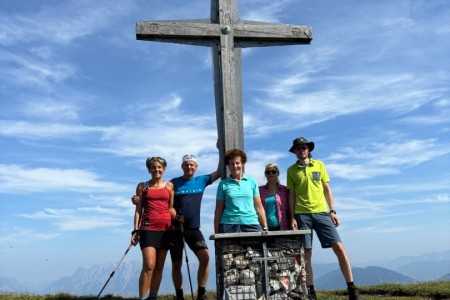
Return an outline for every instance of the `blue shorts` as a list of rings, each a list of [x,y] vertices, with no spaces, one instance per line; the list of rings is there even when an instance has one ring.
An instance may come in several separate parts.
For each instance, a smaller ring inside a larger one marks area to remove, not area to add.
[[[322,248],[330,248],[334,243],[342,242],[336,228],[335,224],[333,223],[329,214],[330,213],[323,213],[301,214],[295,214],[295,218],[297,222],[297,227],[300,229],[305,228],[311,230],[311,234],[302,235],[302,241],[305,249],[311,249],[313,237],[312,230],[314,230],[321,243]]]
[[[245,225],[243,224],[220,224],[219,227],[219,233],[232,233],[251,232],[263,232],[262,227],[258,224]]]

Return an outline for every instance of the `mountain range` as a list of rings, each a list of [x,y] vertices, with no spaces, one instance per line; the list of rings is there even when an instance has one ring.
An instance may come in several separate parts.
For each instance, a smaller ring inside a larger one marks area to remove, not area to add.
[[[137,260],[132,261],[124,261],[117,270],[113,273],[116,267],[116,263],[80,267],[70,276],[63,277],[44,288],[38,290],[22,285],[15,278],[0,277],[0,293],[22,293],[51,294],[59,292],[64,292],[76,295],[97,295],[109,278],[109,281],[101,295],[136,296],[138,287],[138,279],[141,267],[141,262]],[[416,257],[401,257],[393,261],[380,262],[378,266],[353,267],[353,272],[356,283],[361,286],[368,285],[375,285],[385,283],[397,283],[404,284],[421,281],[450,280],[450,250],[444,252],[430,253]],[[337,264],[313,264],[316,289],[328,290],[345,289],[345,282]],[[168,294],[173,294],[174,290],[171,278],[171,265],[166,263],[159,293]],[[216,290],[215,276],[215,266],[212,262],[210,269],[210,273],[207,290]],[[189,261],[192,285],[196,290],[196,271],[198,267],[196,260]],[[187,268],[183,267],[184,285],[185,292],[189,294],[189,279]]]

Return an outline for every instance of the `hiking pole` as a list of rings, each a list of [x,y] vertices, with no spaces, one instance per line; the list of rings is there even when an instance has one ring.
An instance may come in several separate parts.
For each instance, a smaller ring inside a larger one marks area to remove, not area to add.
[[[182,221],[180,221],[180,228],[182,235],[183,243],[184,245],[185,257],[187,268],[189,280],[191,293],[192,299],[193,300],[194,300],[194,295],[193,291],[191,278],[190,271],[189,262],[187,252],[187,245],[184,236],[184,225]]]
[[[113,270],[108,279],[100,291],[97,296],[97,298],[99,298],[101,294],[111,279],[114,275],[116,271],[124,259],[126,255],[133,246],[135,246],[139,236],[139,231],[135,232],[135,236],[133,240],[128,247],[123,256],[122,256],[115,269]]]

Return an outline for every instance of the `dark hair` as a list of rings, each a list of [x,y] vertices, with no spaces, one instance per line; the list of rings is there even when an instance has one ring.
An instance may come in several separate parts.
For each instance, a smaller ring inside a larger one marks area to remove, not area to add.
[[[244,164],[247,162],[247,157],[246,153],[242,150],[238,149],[230,149],[232,150],[227,150],[224,155],[224,161],[225,165],[228,165],[228,162],[232,159],[236,157],[241,157],[241,161],[243,165]]]
[[[308,158],[312,158],[311,149],[309,145],[307,145],[308,149]]]
[[[158,161],[165,169],[167,165],[167,164],[166,160],[164,158],[160,157],[148,157],[146,161],[146,165],[147,169],[150,169],[153,164],[153,161]]]

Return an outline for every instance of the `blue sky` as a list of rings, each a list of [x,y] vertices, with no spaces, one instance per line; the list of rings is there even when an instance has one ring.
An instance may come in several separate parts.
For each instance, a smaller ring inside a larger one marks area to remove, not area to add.
[[[201,47],[139,41],[135,40],[135,23],[139,20],[209,19],[210,1],[204,0],[30,1],[0,1],[0,276],[16,277],[20,282],[45,283],[72,274],[78,266],[118,261],[129,243],[134,208],[129,200],[138,182],[150,178],[145,168],[145,159],[152,155],[164,156],[168,162],[165,179],[181,175],[181,156],[189,152],[199,157],[199,174],[212,172],[218,163],[217,138],[210,49]],[[303,136],[315,142],[314,157],[325,162],[329,172],[337,210],[342,222],[339,231],[353,265],[450,249],[450,11],[450,4],[447,0],[379,1],[245,0],[239,6],[241,19],[312,26],[314,38],[311,45],[244,49],[243,54],[243,85],[245,148],[248,154],[247,174],[264,184],[263,167],[274,160],[282,170],[281,182],[286,182],[285,170],[296,160],[288,150],[294,138]],[[217,183],[207,189],[202,207],[202,230],[208,238],[211,234]],[[332,251],[315,248],[314,262],[335,262]],[[128,259],[140,259],[140,250],[131,250]]]

